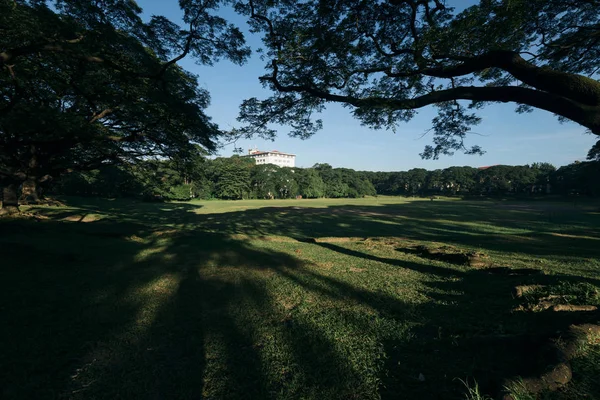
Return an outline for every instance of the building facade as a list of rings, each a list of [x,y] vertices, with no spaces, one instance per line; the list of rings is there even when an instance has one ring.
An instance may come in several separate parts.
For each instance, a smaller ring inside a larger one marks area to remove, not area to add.
[[[249,149],[247,157],[254,158],[257,165],[266,164],[273,164],[282,167],[295,167],[295,163],[296,155],[282,152],[276,150],[268,151],[261,151],[257,149]]]

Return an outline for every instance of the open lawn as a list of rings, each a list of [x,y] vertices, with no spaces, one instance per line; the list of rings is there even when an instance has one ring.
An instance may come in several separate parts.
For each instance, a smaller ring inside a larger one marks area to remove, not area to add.
[[[502,392],[504,379],[537,376],[554,363],[548,349],[551,338],[560,341],[571,324],[600,321],[599,313],[543,310],[544,296],[561,305],[600,305],[600,205],[589,203],[422,200],[381,197],[353,200],[224,201],[154,204],[121,200],[67,199],[67,206],[24,208],[29,216],[0,220],[0,398],[10,399],[461,399],[476,379],[482,392],[494,396]],[[600,398],[600,354],[593,338],[572,362],[573,381],[556,392],[539,394],[546,399]],[[529,283],[546,287],[517,298],[514,287]],[[479,254],[479,264],[469,265],[464,254]]]

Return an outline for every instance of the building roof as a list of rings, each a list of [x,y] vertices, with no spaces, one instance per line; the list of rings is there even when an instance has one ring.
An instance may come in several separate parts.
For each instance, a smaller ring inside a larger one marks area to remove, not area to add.
[[[277,154],[286,155],[297,156],[294,154],[281,152],[277,150],[265,151],[255,150],[251,150],[247,156],[252,156],[266,154]]]
[[[502,165],[500,164],[494,164],[496,165],[485,166],[479,167],[476,169],[483,170],[493,167]]]

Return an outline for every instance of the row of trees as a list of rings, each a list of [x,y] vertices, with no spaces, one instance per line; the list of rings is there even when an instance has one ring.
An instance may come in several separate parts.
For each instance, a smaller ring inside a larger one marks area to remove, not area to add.
[[[483,168],[463,167],[452,167],[441,170],[412,169],[405,172],[373,172],[370,177],[374,184],[378,193],[392,195],[424,195],[443,194],[447,195],[466,194],[495,194],[518,193],[545,193],[549,192],[556,168],[549,163],[536,163],[531,165],[519,166],[512,166],[500,165]]]
[[[461,167],[455,166],[440,170],[427,170],[418,168],[400,172],[363,172],[364,176],[371,181],[378,194],[413,196],[446,195],[480,195],[491,196],[512,194],[521,195],[555,194],[564,196],[575,194],[579,195],[600,196],[600,182],[597,178],[600,174],[600,159],[586,162],[576,162],[557,169],[549,163],[534,163],[530,165],[518,166],[499,165],[482,168],[476,168],[465,166]]]
[[[146,161],[126,166],[108,166],[92,171],[74,172],[47,186],[49,191],[56,194],[109,197],[136,197],[151,200],[188,200],[193,198],[242,199],[255,198],[262,199],[302,197],[309,198],[329,197],[333,198],[375,196],[376,191],[366,173],[344,168],[333,168],[327,164],[318,164],[311,168],[283,168],[272,164],[256,165],[253,159],[238,156],[210,159],[197,153],[194,160],[180,160]]]
[[[304,198],[352,198],[378,195],[428,196],[437,195],[503,195],[562,194],[600,195],[600,183],[597,179],[600,169],[600,162],[596,161],[575,163],[558,169],[547,163],[535,163],[531,165],[517,166],[498,165],[485,168],[461,167],[452,167],[441,170],[427,170],[418,168],[399,172],[378,172],[360,171],[344,168],[334,168],[328,164],[316,164],[310,168],[290,168],[273,165],[256,165],[252,159],[238,156],[210,159],[198,153],[193,160],[179,160],[147,161],[129,166],[108,166],[98,170],[83,172],[75,172],[48,186],[49,190],[57,194],[112,197],[134,197],[152,200],[188,200],[193,198],[210,199],[253,199],[294,198],[300,195]]]

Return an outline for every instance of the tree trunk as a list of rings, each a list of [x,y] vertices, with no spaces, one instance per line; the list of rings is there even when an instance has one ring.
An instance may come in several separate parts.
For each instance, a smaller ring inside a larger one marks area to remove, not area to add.
[[[2,207],[0,210],[0,215],[5,214],[9,215],[19,213],[18,192],[18,185],[14,183],[9,183],[3,187],[3,198]]]
[[[38,181],[35,177],[29,176],[25,181],[22,186],[22,192],[20,200],[22,204],[39,204],[40,200],[40,193],[39,188]]]

